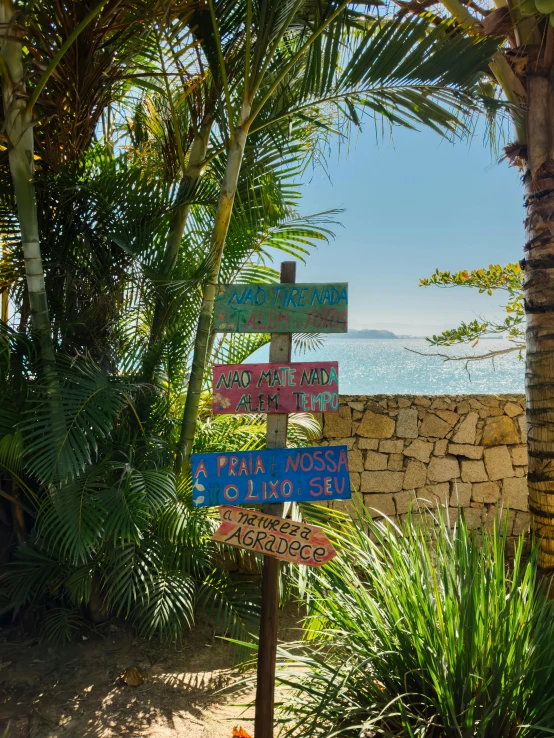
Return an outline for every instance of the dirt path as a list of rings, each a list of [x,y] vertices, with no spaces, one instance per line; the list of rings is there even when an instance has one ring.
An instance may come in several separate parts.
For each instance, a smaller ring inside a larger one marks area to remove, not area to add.
[[[112,623],[99,628],[97,633],[57,649],[45,643],[27,639],[15,633],[0,633],[0,737],[9,723],[6,738],[111,738],[119,735],[129,738],[231,738],[233,725],[240,724],[253,735],[253,710],[243,708],[254,696],[251,688],[233,689],[222,694],[220,690],[236,681],[238,675],[233,666],[232,646],[220,639],[213,638],[211,629],[198,627],[189,634],[183,646],[169,647],[136,638]],[[281,636],[293,640],[297,638],[295,614],[288,613],[282,620]],[[132,665],[145,677],[143,683],[135,687],[127,685],[119,676]]]

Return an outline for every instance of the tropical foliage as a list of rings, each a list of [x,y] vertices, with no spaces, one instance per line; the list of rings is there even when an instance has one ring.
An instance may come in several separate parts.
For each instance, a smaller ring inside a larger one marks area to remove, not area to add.
[[[431,277],[420,280],[420,287],[438,286],[443,288],[462,287],[478,290],[481,294],[485,293],[491,296],[497,292],[506,292],[508,299],[502,310],[507,314],[504,320],[480,317],[468,323],[462,322],[459,326],[427,339],[431,346],[446,346],[470,344],[475,347],[481,338],[489,336],[504,336],[513,344],[509,348],[476,353],[472,355],[463,355],[439,354],[449,361],[476,361],[484,359],[491,359],[514,352],[518,352],[520,359],[525,348],[525,317],[523,293],[523,272],[519,263],[504,266],[490,265],[488,269],[481,269],[469,271],[465,270],[454,273],[436,270]]]
[[[550,654],[554,645],[553,604],[537,585],[536,553],[525,557],[523,538],[516,545],[513,563],[506,562],[506,528],[499,519],[493,529],[478,536],[472,535],[461,517],[452,528],[446,518],[415,514],[399,527],[388,521],[375,522],[362,513],[354,527],[336,514],[328,535],[342,525],[342,532],[334,537],[341,554],[311,578],[308,588],[308,613],[304,626],[304,641],[282,649],[278,678],[283,697],[280,714],[284,735],[313,737],[348,736],[419,736],[427,738],[451,735],[484,737],[517,735],[534,736],[550,734],[554,720],[551,681],[554,676]]]
[[[104,609],[131,619],[144,633],[178,637],[189,624],[199,603],[225,627],[244,637],[257,606],[247,581],[240,584],[208,537],[214,525],[209,513],[192,509],[185,461],[191,450],[257,448],[264,442],[262,418],[212,418],[207,388],[212,361],[240,363],[269,336],[216,336],[211,328],[213,288],[217,282],[278,280],[272,260],[281,253],[300,260],[331,237],[336,213],[302,214],[299,210],[301,173],[322,159],[331,136],[344,136],[365,117],[410,126],[421,124],[452,134],[462,130],[461,119],[479,108],[476,82],[495,44],[454,34],[450,22],[435,24],[426,18],[382,19],[354,3],[247,0],[210,0],[206,3],[125,1],[17,3],[6,0],[0,8],[0,50],[5,144],[0,161],[0,292],[3,296],[0,329],[0,487],[2,513],[19,545],[15,561],[4,578],[4,608],[47,607],[46,628],[58,638],[72,630],[85,607],[98,617]],[[290,443],[308,443],[314,426],[309,419],[298,417],[290,426]]]
[[[16,562],[5,580],[9,607],[56,602],[61,606],[48,611],[46,631],[60,638],[78,624],[83,605],[98,603],[96,617],[106,610],[130,618],[146,635],[180,636],[191,622],[198,603],[218,615],[220,628],[234,627],[236,636],[253,627],[257,599],[246,580],[237,590],[237,575],[219,566],[221,554],[209,540],[214,523],[206,512],[192,510],[186,477],[177,481],[172,468],[186,388],[199,294],[209,255],[207,243],[217,197],[221,155],[214,156],[199,187],[181,187],[166,167],[172,155],[159,156],[169,135],[156,111],[165,104],[159,92],[142,88],[129,90],[133,105],[122,120],[94,128],[83,155],[64,163],[41,156],[34,178],[38,230],[49,300],[49,334],[55,353],[55,376],[42,370],[43,351],[30,326],[30,304],[16,208],[8,168],[3,169],[1,289],[6,307],[1,331],[0,492],[9,503],[19,547]],[[317,142],[308,126],[300,126],[288,145],[255,135],[246,153],[250,164],[237,186],[237,201],[221,271],[229,281],[274,281],[279,275],[270,263],[277,252],[303,260],[313,246],[332,237],[333,213],[304,217],[297,212],[300,174]],[[212,419],[208,396],[203,400],[196,435],[197,450],[256,448],[262,446],[265,426],[262,417]],[[212,359],[240,362],[269,339],[265,336],[235,338],[223,336],[212,344]],[[189,219],[174,260],[171,283],[161,270],[176,211],[187,206]],[[308,442],[314,426],[301,417],[291,423],[290,443]],[[172,320],[154,342],[151,330],[156,308],[160,304]],[[126,108],[126,95],[110,114]]]
[[[222,189],[211,237],[211,270],[204,283],[189,385],[178,447],[177,468],[186,471],[193,443],[201,386],[204,374],[216,286],[219,280],[227,233],[233,212],[236,182],[243,165],[245,148],[251,135],[276,123],[289,127],[294,118],[313,120],[313,108],[323,108],[327,115],[324,130],[333,125],[341,130],[359,124],[364,113],[375,114],[386,121],[411,126],[421,122],[443,132],[454,132],[461,124],[458,116],[468,114],[475,109],[475,99],[466,94],[475,85],[485,62],[495,47],[485,39],[464,39],[460,48],[449,23],[430,24],[427,18],[394,21],[358,11],[357,4],[327,0],[316,5],[296,0],[288,0],[277,7],[269,2],[233,4],[235,15],[217,16],[217,4],[210,5],[214,31],[210,47],[206,52],[214,78],[220,79],[225,103],[222,111],[226,158]],[[452,55],[445,56],[446,40],[453,45]],[[246,29],[240,40],[236,32],[237,25]]]
[[[181,358],[190,354],[197,301],[198,271],[202,271],[203,220],[210,203],[194,205],[190,227],[176,263],[171,330],[160,350],[155,381],[144,382],[143,369],[156,277],[153,263],[162,249],[174,205],[175,190],[150,171],[129,163],[126,153],[116,160],[101,153],[65,176],[37,178],[42,241],[50,245],[45,260],[49,284],[60,285],[50,313],[57,350],[56,373],[60,399],[55,422],[51,410],[51,384],[35,370],[38,361],[34,341],[6,325],[2,372],[2,445],[0,456],[7,493],[29,508],[35,522],[9,578],[11,602],[18,606],[53,594],[74,611],[97,593],[110,611],[131,618],[148,636],[157,631],[174,638],[192,621],[194,607],[199,600],[212,607],[217,599],[229,595],[222,618],[255,613],[255,601],[245,584],[239,599],[234,575],[216,568],[216,549],[209,539],[214,525],[204,511],[192,511],[186,477],[176,481],[173,471],[174,451],[186,388],[187,365]],[[292,210],[298,196],[292,167],[281,177],[274,166],[268,186],[263,163],[249,174],[260,173],[264,188],[244,182],[248,206],[238,206],[224,266],[231,279],[275,279],[275,271],[265,263],[277,248],[302,258],[312,244],[329,237],[330,215],[302,218]],[[260,417],[212,419],[207,397],[196,433],[196,449],[255,448],[263,444],[265,424]],[[9,286],[14,319],[21,320],[24,292],[23,267],[16,251],[5,264],[12,277]],[[222,340],[214,345],[214,356],[241,361],[268,338],[256,336],[254,340]],[[291,425],[291,442],[307,441],[302,418]],[[269,206],[264,210],[251,206],[262,195]],[[25,539],[31,522],[28,517],[21,532]],[[88,247],[83,260],[83,240]],[[63,209],[52,205],[64,201]]]

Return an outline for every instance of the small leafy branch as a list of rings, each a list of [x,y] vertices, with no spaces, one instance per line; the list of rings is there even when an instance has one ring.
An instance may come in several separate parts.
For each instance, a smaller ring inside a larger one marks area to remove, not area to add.
[[[525,347],[525,316],[523,294],[523,272],[519,263],[512,263],[503,267],[499,265],[490,265],[488,269],[453,272],[436,270],[430,278],[421,279],[419,285],[423,287],[436,286],[444,288],[459,287],[467,287],[492,296],[495,291],[500,290],[508,293],[508,299],[504,307],[506,318],[502,321],[480,317],[468,323],[463,322],[458,326],[426,339],[431,346],[451,346],[457,344],[470,344],[474,347],[482,337],[494,335],[505,335],[513,345],[506,349],[495,350],[473,356],[453,356],[445,354],[432,354],[441,356],[450,361],[471,361],[489,359],[515,351],[519,352],[520,358]]]

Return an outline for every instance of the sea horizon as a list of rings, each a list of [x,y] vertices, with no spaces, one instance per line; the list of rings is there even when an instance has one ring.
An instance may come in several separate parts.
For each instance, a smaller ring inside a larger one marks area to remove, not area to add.
[[[524,363],[515,352],[492,359],[474,361],[473,356],[509,348],[512,344],[506,339],[479,341],[478,346],[433,347],[423,338],[350,338],[326,337],[322,346],[307,352],[293,351],[293,361],[339,361],[339,393],[350,395],[393,394],[508,394],[524,392]],[[269,349],[265,346],[257,351],[248,359],[248,363],[267,362]],[[431,355],[439,353],[453,357],[464,355],[466,359],[458,361],[445,361],[444,357]]]

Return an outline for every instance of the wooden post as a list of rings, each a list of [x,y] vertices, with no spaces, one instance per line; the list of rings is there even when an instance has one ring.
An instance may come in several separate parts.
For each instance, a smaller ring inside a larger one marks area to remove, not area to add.
[[[273,738],[274,706],[274,698],[278,621],[278,583],[280,562],[276,558],[264,556],[262,583],[262,601],[257,670],[257,683],[255,713],[255,738]],[[288,414],[267,415],[266,448],[286,448]],[[291,362],[292,334],[272,334],[269,355],[269,362]],[[281,262],[281,283],[294,283],[296,279],[296,262]],[[283,504],[268,504],[262,506],[263,512],[283,517]]]

